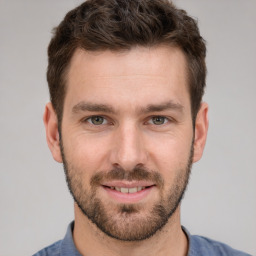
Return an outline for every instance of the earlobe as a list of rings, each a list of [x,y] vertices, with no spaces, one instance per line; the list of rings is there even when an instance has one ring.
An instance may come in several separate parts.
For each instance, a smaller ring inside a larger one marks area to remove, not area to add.
[[[62,161],[60,146],[59,134],[58,129],[58,121],[57,116],[55,112],[51,103],[47,103],[45,107],[45,110],[43,118],[44,123],[46,132],[46,138],[48,146],[51,151],[53,157],[56,161],[61,163]]]
[[[208,129],[209,122],[208,121],[208,104],[206,103],[202,103],[197,115],[195,125],[194,145],[194,151],[193,162],[196,162],[200,160],[202,156],[206,141]]]

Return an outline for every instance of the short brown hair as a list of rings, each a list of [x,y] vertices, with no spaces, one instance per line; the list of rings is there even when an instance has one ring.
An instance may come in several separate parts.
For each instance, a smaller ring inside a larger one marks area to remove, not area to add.
[[[47,78],[50,94],[50,99],[57,114],[60,125],[62,118],[65,93],[65,75],[74,51],[78,48],[84,49],[89,51],[106,50],[128,50],[135,46],[156,46],[160,44],[165,44],[178,47],[182,50],[187,59],[188,67],[188,77],[193,121],[195,120],[204,92],[206,76],[206,70],[205,59],[206,53],[205,40],[201,37],[196,21],[188,15],[184,10],[178,9],[168,0],[88,0],[81,5],[67,13],[63,21],[55,28],[53,37],[48,48],[48,65]]]

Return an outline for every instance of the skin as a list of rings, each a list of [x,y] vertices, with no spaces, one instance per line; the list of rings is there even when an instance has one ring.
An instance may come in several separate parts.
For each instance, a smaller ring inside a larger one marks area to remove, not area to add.
[[[190,154],[192,140],[194,151],[192,161],[196,162],[201,158],[205,144],[208,126],[208,104],[202,103],[198,113],[194,130],[192,123],[191,108],[186,71],[186,60],[183,53],[177,48],[165,46],[160,46],[152,48],[136,47],[128,51],[120,52],[103,51],[99,52],[88,52],[78,49],[74,54],[67,75],[67,93],[65,98],[61,133],[66,159],[75,170],[80,170],[79,174],[85,188],[90,189],[90,178],[99,170],[107,173],[116,165],[130,171],[137,166],[142,166],[159,173],[165,182],[163,188],[155,187],[139,202],[142,206],[135,217],[138,221],[145,216],[159,199],[161,195],[166,195],[175,182],[176,178],[186,167]],[[164,227],[149,239],[132,242],[125,242],[109,237],[100,230],[86,217],[75,202],[75,226],[73,234],[75,244],[82,255],[149,255],[187,255],[188,243],[186,237],[181,228],[180,219],[180,205]],[[47,141],[54,158],[57,162],[63,162],[60,146],[57,118],[51,103],[47,103],[45,110],[44,119]],[[96,195],[103,200],[111,216],[115,216],[119,202],[114,199],[103,189],[99,187]],[[106,105],[112,108],[113,112],[80,110],[84,102],[89,103]],[[94,115],[104,117],[104,124],[94,126],[89,118]],[[154,116],[162,116],[166,118],[163,124],[157,125],[152,121]],[[171,102],[171,107],[163,109],[149,109],[148,105],[161,106]]]

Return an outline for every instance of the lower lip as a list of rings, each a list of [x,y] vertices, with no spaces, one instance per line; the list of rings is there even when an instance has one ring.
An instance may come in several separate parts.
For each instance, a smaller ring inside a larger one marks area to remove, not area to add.
[[[152,186],[144,189],[135,193],[122,193],[116,190],[112,189],[111,188],[102,186],[103,188],[108,194],[112,199],[121,203],[135,203],[140,201],[144,199],[150,194],[152,190],[155,186]]]

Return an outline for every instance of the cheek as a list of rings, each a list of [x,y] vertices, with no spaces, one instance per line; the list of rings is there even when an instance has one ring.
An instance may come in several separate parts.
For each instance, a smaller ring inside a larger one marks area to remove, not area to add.
[[[109,151],[107,145],[109,145],[108,139],[103,137],[95,136],[89,136],[86,134],[81,133],[81,134],[72,135],[67,138],[69,139],[63,142],[65,142],[64,146],[65,154],[67,161],[72,164],[75,168],[86,171],[86,173],[92,174],[98,171],[103,171],[104,167],[105,160]]]
[[[155,159],[155,161],[163,163],[165,165],[176,165],[179,163],[183,163],[190,155],[191,146],[192,140],[192,134],[188,136],[182,136],[182,134],[179,136],[171,134],[167,135],[162,135],[148,138],[148,146],[150,155],[152,159]]]
[[[180,173],[186,171],[188,163],[190,159],[191,148],[192,138],[192,133],[191,136],[175,136],[177,137],[171,136],[165,136],[154,141],[152,139],[150,145],[149,158],[151,162],[152,168],[159,172],[163,177],[167,185],[172,184],[176,176]]]

